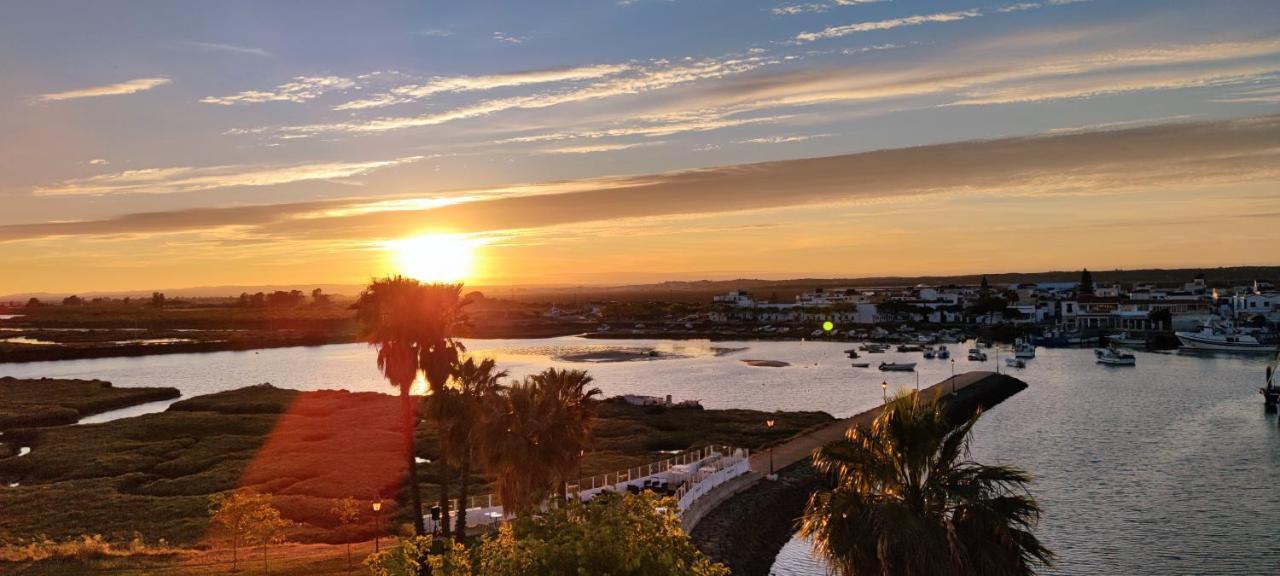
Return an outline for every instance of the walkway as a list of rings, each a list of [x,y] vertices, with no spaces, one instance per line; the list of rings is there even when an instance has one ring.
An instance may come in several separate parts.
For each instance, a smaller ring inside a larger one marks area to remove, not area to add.
[[[778,552],[794,533],[796,523],[811,492],[821,487],[826,480],[809,466],[809,459],[814,449],[841,438],[850,425],[868,424],[880,413],[880,406],[867,411],[790,440],[774,447],[774,465],[779,475],[778,481],[759,481],[769,469],[768,450],[760,452],[751,457],[753,473],[737,483],[727,484],[721,492],[703,496],[709,507],[686,522],[686,528],[695,545],[714,560],[726,564],[735,576],[766,576]],[[953,422],[968,418],[978,408],[985,410],[1026,388],[1026,384],[1015,378],[990,372],[971,372],[957,375],[920,391],[928,397],[942,392],[941,400]],[[747,484],[746,478],[756,480]]]

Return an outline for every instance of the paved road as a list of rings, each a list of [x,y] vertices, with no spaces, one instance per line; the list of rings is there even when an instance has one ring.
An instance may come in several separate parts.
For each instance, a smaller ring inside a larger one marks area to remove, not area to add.
[[[848,418],[836,421],[822,428],[793,438],[773,447],[772,452],[774,470],[780,470],[810,457],[815,449],[842,438],[850,425],[869,424],[879,415],[881,407],[877,407]],[[929,399],[939,392],[948,393],[961,390],[994,373],[989,371],[975,371],[959,374],[928,387],[920,392]],[[770,458],[769,449],[751,455],[751,470],[766,473],[770,470]]]

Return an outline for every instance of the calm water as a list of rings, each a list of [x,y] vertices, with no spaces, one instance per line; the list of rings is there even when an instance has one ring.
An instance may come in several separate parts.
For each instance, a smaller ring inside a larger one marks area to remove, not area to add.
[[[1264,415],[1257,391],[1266,359],[1139,353],[1137,368],[1114,368],[1095,365],[1091,350],[1041,349],[1025,370],[1010,369],[1031,387],[985,415],[977,429],[973,456],[980,461],[1017,464],[1036,476],[1034,490],[1046,511],[1038,534],[1060,555],[1053,574],[1280,574],[1280,433],[1275,416]],[[916,374],[851,368],[841,352],[851,344],[811,342],[746,342],[598,341],[570,337],[541,340],[468,341],[472,352],[494,356],[517,377],[554,365],[588,368],[606,394],[638,393],[700,399],[707,408],[741,407],[769,410],[822,410],[844,417],[881,402],[880,381],[887,380],[892,388],[915,386]],[[176,386],[186,397],[263,382],[297,389],[389,390],[374,368],[372,351],[361,344],[321,347],[0,365],[0,375],[99,378],[124,386]],[[570,363],[553,360],[554,356],[598,348],[651,346],[680,358],[614,363]],[[823,574],[802,541],[791,542],[773,570],[778,575]],[[950,375],[950,362],[892,353],[863,356],[874,365],[881,360],[917,361],[922,385]],[[962,358],[967,345],[951,345],[957,370],[994,369],[996,362],[972,363]],[[793,364],[785,368],[753,368],[740,362],[744,359],[782,360]],[[102,420],[165,408],[166,402],[97,417]],[[721,348],[746,348],[728,354]]]

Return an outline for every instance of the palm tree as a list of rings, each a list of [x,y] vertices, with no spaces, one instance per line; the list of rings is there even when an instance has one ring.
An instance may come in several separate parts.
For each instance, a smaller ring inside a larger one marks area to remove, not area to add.
[[[480,430],[480,453],[488,470],[497,475],[497,492],[505,510],[520,515],[530,513],[549,496],[557,473],[557,447],[549,440],[549,425],[553,415],[544,388],[527,376],[523,381],[515,383],[503,390],[488,403]]]
[[[555,461],[559,482],[559,490],[562,502],[568,499],[567,480],[578,472],[583,455],[592,438],[591,430],[596,411],[593,399],[603,393],[599,388],[586,389],[594,380],[587,372],[579,370],[560,370],[550,368],[531,377],[542,387],[551,406],[549,410],[553,416],[548,423],[550,438],[557,448]]]
[[[458,498],[459,508],[454,534],[460,540],[465,538],[466,524],[466,504],[472,468],[472,460],[477,440],[481,434],[480,430],[486,405],[496,400],[495,396],[501,389],[500,379],[507,377],[507,371],[497,371],[494,359],[486,358],[477,363],[473,358],[469,358],[459,366],[455,378],[457,389],[446,396],[451,400],[448,413],[450,435],[449,440],[453,450],[458,456],[460,471]]]
[[[1033,575],[1036,565],[1050,565],[1054,555],[1031,533],[1039,518],[1040,507],[1025,489],[1031,478],[1024,471],[1005,466],[986,466],[967,459],[971,431],[979,413],[953,429],[944,410],[934,402],[916,400],[916,395],[904,394],[894,399],[869,427],[851,427],[844,440],[823,447],[814,454],[814,467],[834,480],[834,490],[814,492],[807,504],[799,531],[811,540],[816,553],[826,558],[834,570],[843,575]]]
[[[443,398],[450,392],[447,388],[450,377],[455,374],[459,363],[460,354],[465,352],[465,346],[455,339],[458,330],[466,325],[467,319],[463,309],[469,302],[462,294],[462,284],[431,283],[423,286],[423,310],[424,318],[418,343],[418,360],[432,395]],[[437,410],[434,415],[437,422],[440,446],[439,459],[439,505],[442,520],[441,531],[444,537],[450,537],[449,512],[449,467],[450,463],[448,419],[447,415]],[[451,406],[453,402],[444,401],[435,403],[439,407]]]
[[[419,346],[426,321],[425,311],[424,286],[415,280],[398,276],[373,281],[361,294],[357,302],[353,305],[359,325],[359,338],[377,348],[377,366],[389,382],[398,389],[401,400],[401,422],[405,445],[409,477],[409,489],[415,529],[419,534],[424,532],[420,492],[418,483],[414,436],[418,419],[418,406],[409,395],[419,370]]]

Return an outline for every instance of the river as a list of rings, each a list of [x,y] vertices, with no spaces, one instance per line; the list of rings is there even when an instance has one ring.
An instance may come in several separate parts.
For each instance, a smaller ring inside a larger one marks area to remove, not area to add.
[[[1280,570],[1280,547],[1274,544],[1280,522],[1280,429],[1275,416],[1264,414],[1259,394],[1265,358],[1139,352],[1137,368],[1097,366],[1091,350],[1042,349],[1025,369],[1008,369],[1031,386],[984,416],[975,431],[974,459],[1022,466],[1036,477],[1033,490],[1046,512],[1037,533],[1060,557],[1048,574],[1261,574]],[[517,378],[550,366],[587,368],[607,395],[638,393],[700,400],[708,408],[748,408],[764,410],[821,410],[846,417],[880,403],[882,380],[894,389],[936,382],[951,374],[952,362],[922,359],[918,354],[863,355],[873,369],[852,368],[842,352],[852,344],[825,342],[731,342],[588,339],[566,337],[537,340],[466,340],[471,353],[493,356]],[[363,344],[0,365],[0,376],[101,378],[122,386],[175,386],[187,397],[264,382],[296,389],[390,390],[374,366],[372,350]],[[650,360],[586,363],[555,360],[557,356],[620,348],[654,348],[667,357]],[[773,570],[779,576],[823,574],[804,543],[797,538],[783,552]],[[955,370],[996,369],[996,356],[984,364],[964,360],[966,345],[951,345]],[[881,360],[918,361],[918,373],[882,373],[873,368]],[[98,421],[165,409],[167,401],[94,417]],[[747,366],[745,358],[790,362],[783,368]]]

